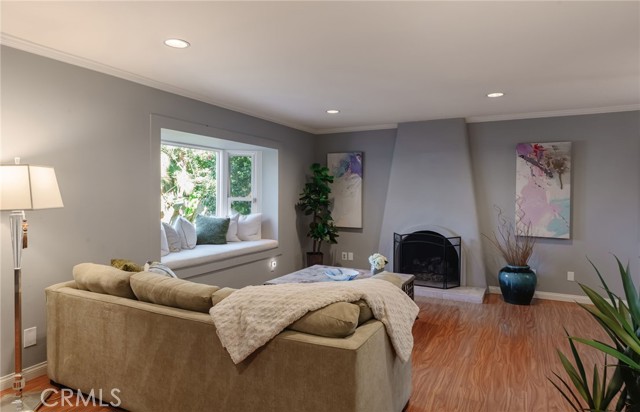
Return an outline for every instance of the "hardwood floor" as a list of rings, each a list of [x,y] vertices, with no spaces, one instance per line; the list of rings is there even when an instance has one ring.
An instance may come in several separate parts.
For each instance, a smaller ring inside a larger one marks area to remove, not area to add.
[[[533,411],[548,412],[569,410],[568,406],[547,378],[555,371],[563,376],[562,367],[555,349],[560,347],[564,353],[569,353],[569,346],[563,330],[563,326],[572,334],[606,339],[606,335],[584,309],[573,303],[535,300],[531,306],[517,306],[504,303],[499,295],[489,295],[483,305],[447,301],[423,300],[418,301],[421,310],[414,328],[415,345],[413,353],[413,391],[407,412],[448,411],[526,412]],[[597,351],[584,347],[590,362],[602,359]]]
[[[489,295],[483,304],[464,303],[417,297],[416,301],[421,309],[414,327],[415,346],[413,353],[413,392],[406,412],[521,412],[538,411],[542,412],[569,411],[567,405],[547,379],[554,371],[563,374],[556,347],[568,353],[569,347],[563,331],[564,326],[570,334],[607,339],[605,334],[583,309],[574,303],[535,300],[531,306],[517,306],[504,303],[499,295]],[[42,407],[39,411],[60,412],[112,412],[120,409],[104,407],[56,407]],[[48,388],[48,379],[43,376],[28,382],[27,390]],[[596,351],[582,346],[581,350],[586,353],[587,367],[602,357]],[[55,403],[53,397],[48,403]]]

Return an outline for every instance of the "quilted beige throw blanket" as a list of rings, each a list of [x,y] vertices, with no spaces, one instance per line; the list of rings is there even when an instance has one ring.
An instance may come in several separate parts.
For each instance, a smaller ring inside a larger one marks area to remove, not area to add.
[[[231,356],[234,363],[239,363],[261,346],[265,344],[288,326],[309,312],[339,301],[352,302],[363,299],[368,303],[375,317],[383,323],[397,355],[404,362],[410,359],[413,346],[412,326],[419,310],[416,304],[402,290],[385,280],[373,279],[365,279],[347,282],[339,282],[288,284],[246,287],[233,293],[210,310],[220,340]]]

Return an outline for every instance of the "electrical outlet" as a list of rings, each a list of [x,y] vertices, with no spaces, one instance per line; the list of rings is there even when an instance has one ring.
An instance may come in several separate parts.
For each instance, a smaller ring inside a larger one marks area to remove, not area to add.
[[[36,345],[37,328],[36,327],[32,327],[24,330],[23,339],[23,347],[25,348]]]
[[[574,281],[574,272],[572,271],[568,271],[567,274],[567,280],[570,281]]]
[[[347,252],[342,252],[341,255],[341,260],[348,260],[348,256]]]
[[[270,263],[270,271],[273,272],[274,272],[277,266],[277,262],[274,258]]]
[[[349,261],[353,261],[354,257],[353,252],[348,252],[348,259]]]

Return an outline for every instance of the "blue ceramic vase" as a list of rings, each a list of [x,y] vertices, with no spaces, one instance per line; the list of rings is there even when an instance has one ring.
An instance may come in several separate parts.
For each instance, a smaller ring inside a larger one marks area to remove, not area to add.
[[[524,305],[529,305],[533,297],[536,287],[537,279],[536,275],[529,266],[516,266],[508,265],[499,270],[499,283],[504,301],[511,304]]]

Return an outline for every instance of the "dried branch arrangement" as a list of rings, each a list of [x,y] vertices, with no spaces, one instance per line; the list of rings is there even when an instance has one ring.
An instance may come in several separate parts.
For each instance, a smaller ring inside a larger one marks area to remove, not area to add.
[[[530,258],[533,252],[533,248],[536,242],[536,238],[532,234],[531,223],[518,225],[507,219],[500,208],[496,207],[498,214],[498,233],[492,232],[492,237],[483,234],[496,248],[504,258],[508,265],[517,266],[527,266]]]

